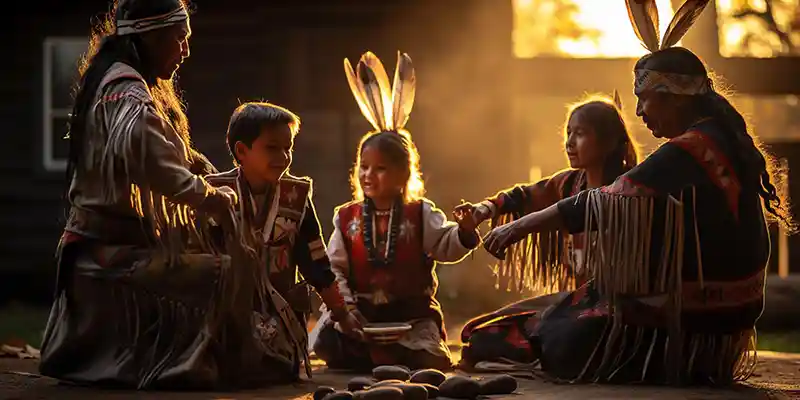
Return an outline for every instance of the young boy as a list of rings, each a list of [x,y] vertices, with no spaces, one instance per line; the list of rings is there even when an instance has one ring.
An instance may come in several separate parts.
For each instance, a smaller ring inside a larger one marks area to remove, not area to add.
[[[245,243],[252,243],[269,275],[269,280],[276,291],[286,301],[301,325],[305,329],[306,317],[311,310],[310,296],[307,283],[314,288],[344,330],[357,335],[360,331],[360,322],[346,307],[332,271],[312,199],[312,183],[310,178],[292,176],[287,172],[291,163],[294,141],[300,125],[300,118],[287,109],[266,102],[253,102],[240,105],[232,113],[227,132],[227,145],[237,167],[229,171],[206,176],[207,181],[215,187],[228,186],[239,194],[240,202],[236,218],[240,226],[240,235],[246,235]],[[303,329],[301,341],[307,344],[307,331]]]

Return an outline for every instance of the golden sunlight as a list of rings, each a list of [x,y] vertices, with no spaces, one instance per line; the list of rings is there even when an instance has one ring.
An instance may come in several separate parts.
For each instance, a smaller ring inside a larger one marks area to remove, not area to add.
[[[531,58],[539,56],[555,56],[575,58],[637,58],[647,53],[637,38],[629,21],[626,7],[624,1],[578,0],[512,0],[514,9],[513,46],[514,55],[519,58]],[[656,0],[659,11],[659,26],[662,36],[673,15],[673,9],[670,0]]]
[[[795,55],[800,53],[800,9],[800,0],[717,0],[716,5],[720,55],[726,57],[744,57],[767,58],[785,55]]]

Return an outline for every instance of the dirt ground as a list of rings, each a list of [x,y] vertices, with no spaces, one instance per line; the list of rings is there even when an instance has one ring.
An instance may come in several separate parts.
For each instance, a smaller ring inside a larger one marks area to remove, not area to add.
[[[515,394],[508,396],[495,396],[491,398],[536,399],[730,399],[800,399],[800,354],[761,352],[756,375],[747,382],[728,390],[701,388],[678,389],[658,387],[590,385],[556,385],[533,379],[519,379],[519,388]],[[325,370],[324,366],[316,366],[313,380],[255,391],[234,393],[174,392],[148,392],[104,391],[63,386],[51,379],[36,375],[36,361],[0,358],[0,399],[52,399],[75,400],[159,399],[170,400],[199,399],[222,400],[288,399],[300,400],[311,399],[310,393],[318,386],[330,386],[342,389],[352,376]]]

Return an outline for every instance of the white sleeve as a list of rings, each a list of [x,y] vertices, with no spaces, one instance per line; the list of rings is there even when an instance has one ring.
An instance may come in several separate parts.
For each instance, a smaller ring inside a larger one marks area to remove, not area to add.
[[[423,201],[422,207],[423,231],[423,249],[428,254],[436,261],[444,263],[455,263],[460,261],[473,251],[463,245],[459,237],[459,227],[454,221],[448,221],[444,213],[429,201]]]
[[[340,292],[346,303],[355,304],[356,300],[349,286],[347,279],[349,276],[350,270],[349,257],[343,235],[339,227],[339,220],[338,213],[333,217],[334,231],[330,238],[327,249],[327,253],[331,264],[331,269],[334,273],[336,277],[336,281],[339,287]]]

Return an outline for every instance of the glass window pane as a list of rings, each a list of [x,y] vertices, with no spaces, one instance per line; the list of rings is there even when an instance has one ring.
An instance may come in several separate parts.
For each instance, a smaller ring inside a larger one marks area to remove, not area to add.
[[[70,109],[72,105],[72,90],[76,79],[78,75],[78,63],[80,58],[87,48],[87,42],[77,39],[76,40],[60,41],[53,42],[50,48],[51,66],[50,74],[51,84],[51,107],[57,109]]]
[[[67,131],[68,117],[56,117],[52,119],[51,140],[52,146],[51,159],[56,160],[67,160],[69,153],[69,142],[65,138]]]
[[[637,38],[629,21],[627,9],[624,1],[596,0],[512,0],[514,17],[512,38],[514,55],[519,58],[532,58],[538,56],[551,56],[570,58],[637,58],[647,53]],[[655,0],[659,10],[659,19],[660,31],[664,32],[673,14],[671,0]]]
[[[800,54],[800,0],[717,0],[716,5],[718,24],[719,46],[720,54],[724,57],[744,57],[767,58]]]

